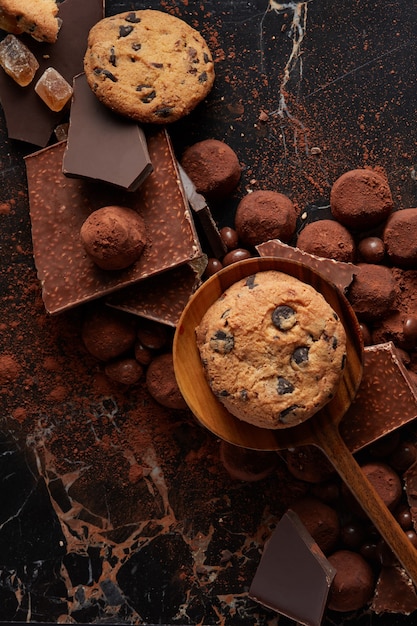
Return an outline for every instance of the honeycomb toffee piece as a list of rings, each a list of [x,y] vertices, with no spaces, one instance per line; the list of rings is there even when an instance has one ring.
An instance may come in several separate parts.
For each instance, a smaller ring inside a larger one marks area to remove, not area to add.
[[[249,596],[261,604],[306,626],[320,626],[325,608],[330,588],[336,572],[295,513],[289,509],[282,517],[264,549],[261,560],[249,590]]]
[[[62,20],[62,24],[56,42],[52,44],[38,42],[28,35],[19,37],[34,55],[40,66],[36,75],[35,80],[50,66],[54,67],[64,78],[71,85],[73,78],[83,71],[83,59],[87,43],[88,34],[92,26],[104,16],[104,5],[103,0],[64,0],[59,6],[59,15]],[[23,89],[4,72],[0,72],[0,98],[5,117],[9,137],[42,147],[47,145],[55,127],[62,121],[65,114],[65,109],[58,112],[53,111],[41,100],[32,87]]]
[[[39,64],[35,57],[26,45],[13,35],[9,33],[0,43],[0,65],[9,76],[21,87],[25,87],[31,83],[39,66]]]
[[[71,98],[73,90],[71,86],[59,72],[54,67],[48,67],[39,78],[35,86],[35,91],[47,106],[54,112],[59,112],[64,109],[64,108]]]
[[[320,257],[306,252],[284,243],[277,239],[272,239],[263,243],[259,244],[256,248],[260,256],[267,256],[298,261],[318,271],[343,292],[346,292],[358,270],[356,268],[354,264],[337,261],[327,258]]]
[[[355,452],[411,421],[417,417],[417,394],[416,389],[409,376],[393,343],[388,342],[371,346],[366,346],[364,350],[364,366],[361,384],[354,400],[342,420],[340,426],[341,435],[351,452]],[[387,384],[389,389],[387,394]]]
[[[108,183],[130,191],[135,191],[153,170],[144,131],[137,123],[117,115],[99,101],[89,87],[84,74],[80,74],[73,81],[74,92],[71,107],[68,140],[63,159],[63,173],[67,176]]]
[[[154,170],[137,192],[128,192],[106,184],[97,185],[84,180],[65,177],[61,170],[65,141],[27,156],[26,163],[34,256],[46,309],[51,313],[56,313],[113,292],[119,289],[201,257],[201,249],[183,193],[170,140],[165,129],[149,129],[148,146]],[[111,272],[100,269],[87,255],[80,239],[80,228],[88,216],[95,210],[108,205],[126,206],[137,211],[145,221],[149,238],[147,246],[137,262],[123,270]]]
[[[230,413],[242,420],[259,427],[281,429],[299,424],[310,418],[334,396],[340,383],[346,359],[346,335],[342,322],[323,296],[311,286],[292,276],[272,270],[258,272],[234,283],[208,308],[196,330],[196,340],[207,381],[214,394]]]

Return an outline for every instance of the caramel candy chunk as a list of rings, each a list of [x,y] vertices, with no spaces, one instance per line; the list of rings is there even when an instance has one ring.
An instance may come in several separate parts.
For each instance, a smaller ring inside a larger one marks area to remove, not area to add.
[[[12,77],[17,84],[24,87],[30,84],[33,79],[36,72],[39,67],[39,64],[35,57],[26,45],[13,35],[9,34],[0,42],[0,64],[8,75]]]

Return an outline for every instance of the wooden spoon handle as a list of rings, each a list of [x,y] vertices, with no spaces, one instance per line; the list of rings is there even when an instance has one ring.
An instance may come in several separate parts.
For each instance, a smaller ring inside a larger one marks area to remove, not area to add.
[[[402,529],[362,471],[341,437],[337,424],[320,419],[321,425],[317,424],[315,431],[315,444],[321,448],[333,466],[352,493],[398,559],[416,586],[417,586],[417,551],[411,543]]]

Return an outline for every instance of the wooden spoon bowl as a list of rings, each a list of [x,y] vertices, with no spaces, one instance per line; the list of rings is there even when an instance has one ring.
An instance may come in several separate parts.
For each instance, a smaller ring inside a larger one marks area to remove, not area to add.
[[[195,330],[207,310],[220,296],[232,284],[257,272],[269,270],[279,271],[292,276],[312,286],[321,293],[339,316],[344,326],[347,340],[347,357],[346,364],[340,384],[334,398],[319,413],[331,414],[333,420],[339,422],[355,397],[362,375],[362,341],[358,321],[347,300],[339,290],[316,271],[298,262],[282,259],[264,257],[249,259],[232,264],[211,277],[201,286],[190,300],[180,319],[174,340],[174,365],[178,384],[182,394],[191,410],[200,423],[217,436],[233,444],[256,450],[281,450],[299,444],[300,440],[310,435],[310,420],[299,425],[287,429],[273,430],[256,426],[240,420],[227,411],[212,392],[205,376],[195,338]]]
[[[264,257],[241,261],[225,268],[205,282],[192,297],[184,310],[175,333],[173,348],[174,369],[179,387],[189,407],[200,423],[217,436],[235,445],[258,450],[277,450],[304,445],[315,445],[322,450],[405,569],[417,586],[417,552],[372,485],[367,479],[341,437],[339,430],[340,421],[353,400],[360,384],[362,373],[362,356],[363,348],[360,329],[355,315],[344,295],[316,271],[298,262],[275,258]],[[322,294],[339,316],[345,328],[347,340],[347,359],[345,369],[335,397],[309,419],[297,426],[276,430],[259,428],[238,419],[229,413],[213,394],[205,377],[196,342],[195,330],[207,310],[229,286],[241,279],[264,270],[275,270],[283,272],[311,285]]]

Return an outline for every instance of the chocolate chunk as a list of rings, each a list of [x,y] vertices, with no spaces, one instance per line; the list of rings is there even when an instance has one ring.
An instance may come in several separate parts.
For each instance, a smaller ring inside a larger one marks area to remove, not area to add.
[[[294,390],[294,385],[289,381],[283,377],[279,376],[278,378],[277,387],[277,391],[279,395],[283,395],[285,394],[292,393]]]
[[[298,365],[302,364],[303,363],[308,362],[309,358],[309,348],[306,346],[302,346],[295,349],[292,356],[292,360]]]
[[[279,415],[279,420],[285,423],[287,418],[297,409],[300,408],[298,405],[294,404],[281,411]]]
[[[117,64],[116,61],[116,56],[114,47],[111,47],[109,58],[109,61],[115,68]]]
[[[71,85],[74,77],[83,71],[83,60],[87,43],[88,34],[92,26],[104,17],[103,0],[65,0],[59,6],[59,13],[62,23],[57,40],[54,44],[39,43],[31,37],[20,36],[22,40],[35,56],[40,66],[35,77],[41,76],[48,67],[53,66]],[[9,137],[30,143],[42,147],[46,146],[54,129],[64,119],[65,111],[57,112],[51,111],[39,98],[31,87],[24,90],[4,73],[0,71],[0,97],[6,120]]]
[[[153,171],[144,131],[137,123],[118,116],[100,102],[91,90],[83,73],[74,79],[74,95],[71,110],[68,140],[63,158],[63,173],[67,176],[108,183],[130,191],[135,191]]]
[[[199,75],[198,80],[199,83],[203,83],[207,82],[208,79],[207,72],[204,71]]]
[[[340,423],[340,431],[343,438],[350,451],[355,452],[405,424],[417,418],[417,393],[415,387],[410,378],[393,343],[389,342],[372,346],[364,347],[364,366],[361,384],[353,402]],[[389,393],[386,392],[388,382],[389,380]]]
[[[110,79],[113,82],[118,82],[118,80],[116,76],[108,70],[103,68],[95,68],[93,72],[97,75],[102,75],[106,78]]]
[[[132,23],[139,23],[141,20],[141,18],[137,16],[134,12],[130,12],[132,13],[128,13],[125,17],[125,21]]]
[[[331,584],[335,576],[336,572],[298,517],[293,511],[286,511],[264,548],[261,560],[249,590],[249,595],[252,599],[277,612],[307,626],[320,626],[324,612]]]
[[[256,274],[250,276],[246,279],[245,284],[249,289],[253,289],[256,285]]]
[[[168,118],[171,114],[172,111],[174,107],[172,106],[166,106],[159,109],[155,110],[154,114],[158,117],[163,118]]]
[[[140,50],[142,46],[141,47],[141,43],[137,42],[134,42],[131,47],[132,47],[133,50],[136,51]]]
[[[351,283],[355,275],[358,271],[354,264],[335,261],[330,259],[319,257],[300,250],[275,239],[259,244],[256,248],[260,256],[271,256],[286,259],[295,260],[311,267],[317,270],[340,289],[344,293]]]
[[[140,98],[142,102],[147,104],[148,103],[152,102],[152,101],[156,96],[156,91],[154,90],[152,90],[149,94],[145,95]]]
[[[222,330],[218,330],[213,337],[210,338],[210,347],[216,352],[223,354],[228,354],[233,350],[234,346],[234,339],[233,335]]]
[[[188,208],[185,202],[177,168],[168,134],[165,129],[148,129],[147,139],[149,152],[154,169],[138,191],[128,192],[107,184],[97,185],[85,180],[65,177],[62,171],[62,164],[65,142],[52,146],[26,157],[30,211],[34,256],[46,309],[51,313],[56,313],[113,292],[164,271],[201,258],[202,253]],[[79,237],[79,231],[87,216],[94,210],[111,203],[136,209],[145,221],[152,243],[137,262],[127,269],[116,272],[107,272],[99,268],[87,257]]]
[[[287,305],[280,305],[275,308],[271,315],[272,322],[275,327],[283,331],[287,331],[291,329],[295,324],[297,320],[296,313],[293,308]]]
[[[371,604],[371,608],[376,614],[389,613],[394,613],[404,615],[409,615],[417,610],[417,595],[413,584],[411,580],[403,569],[397,566],[382,567],[376,586],[375,593]]]
[[[125,26],[123,25],[119,27],[119,38],[122,38],[128,36],[133,30],[133,26]]]

